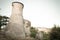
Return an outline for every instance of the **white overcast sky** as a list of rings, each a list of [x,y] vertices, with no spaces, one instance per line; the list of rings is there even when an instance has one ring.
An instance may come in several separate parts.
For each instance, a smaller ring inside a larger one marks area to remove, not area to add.
[[[32,26],[37,27],[45,27],[49,28],[53,27],[54,24],[59,25],[60,25],[60,0],[17,0],[23,3],[24,4],[23,15],[24,19],[26,19],[30,21],[31,21]],[[13,1],[18,1],[16,0],[0,0],[0,6],[1,10],[0,11],[0,15],[5,15],[10,16],[12,12],[11,13],[12,7],[11,9],[12,6],[11,5]]]

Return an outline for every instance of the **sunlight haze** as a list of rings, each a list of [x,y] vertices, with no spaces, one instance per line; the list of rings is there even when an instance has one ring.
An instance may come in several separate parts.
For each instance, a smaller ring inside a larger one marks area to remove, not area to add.
[[[21,1],[24,5],[23,14],[24,19],[28,19],[27,20],[31,21],[31,25],[35,27],[45,27],[49,28],[53,27],[54,24],[59,25],[60,25],[60,0],[18,0],[20,3]],[[17,0],[0,0],[0,6],[1,10],[0,11],[0,15],[3,15],[10,16],[12,12],[12,6],[11,6],[13,1],[18,1]]]

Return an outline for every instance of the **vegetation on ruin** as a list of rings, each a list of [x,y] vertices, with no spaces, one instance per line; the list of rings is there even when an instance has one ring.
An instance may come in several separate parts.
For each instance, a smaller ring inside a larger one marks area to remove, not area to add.
[[[35,38],[37,33],[37,30],[33,27],[31,27],[30,30],[31,33],[30,36],[31,37]]]

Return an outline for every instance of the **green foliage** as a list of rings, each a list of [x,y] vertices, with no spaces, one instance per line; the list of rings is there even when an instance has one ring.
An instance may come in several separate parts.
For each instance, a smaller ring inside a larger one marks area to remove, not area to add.
[[[60,40],[60,27],[55,25],[54,26],[51,31],[49,37],[50,40]]]
[[[35,38],[36,36],[37,30],[35,28],[31,27],[30,30],[31,33],[30,36],[31,37]]]
[[[43,36],[43,40],[49,40],[49,34],[48,34],[44,32]]]
[[[1,31],[1,26],[6,25],[8,24],[5,22],[8,22],[7,18],[8,19],[10,18],[6,16],[1,16],[0,14],[0,29]]]
[[[3,16],[0,16],[0,30],[2,25],[1,23],[2,17]]]
[[[2,16],[0,16],[0,21],[2,18]]]

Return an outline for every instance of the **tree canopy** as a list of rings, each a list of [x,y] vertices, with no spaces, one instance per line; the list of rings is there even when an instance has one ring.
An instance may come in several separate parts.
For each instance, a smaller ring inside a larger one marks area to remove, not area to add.
[[[50,40],[60,40],[60,27],[55,25],[54,26],[51,31],[49,36]]]
[[[0,14],[0,28],[1,30],[1,26],[6,25],[8,24],[5,22],[8,22],[9,17],[5,16],[1,16]]]

